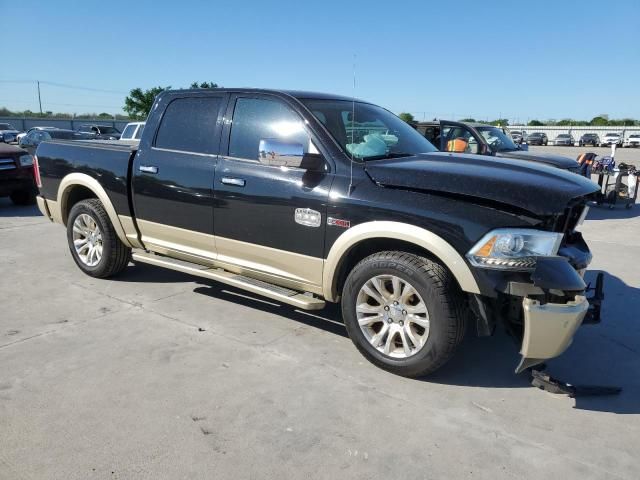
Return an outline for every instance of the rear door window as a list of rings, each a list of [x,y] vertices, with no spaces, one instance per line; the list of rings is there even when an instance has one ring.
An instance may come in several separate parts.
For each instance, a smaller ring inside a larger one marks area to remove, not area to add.
[[[219,111],[222,104],[222,97],[192,97],[190,98],[179,98],[172,101],[166,109],[156,136],[155,147],[172,150],[206,154],[216,154],[218,149],[218,140],[215,134]]]
[[[146,125],[140,125],[135,135],[135,139],[140,139],[145,126]]]

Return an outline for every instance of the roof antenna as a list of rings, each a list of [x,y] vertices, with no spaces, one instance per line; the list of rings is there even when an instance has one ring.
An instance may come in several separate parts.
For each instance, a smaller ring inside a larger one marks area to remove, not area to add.
[[[353,186],[353,166],[354,160],[353,149],[354,141],[355,119],[355,101],[356,79],[356,55],[354,52],[353,57],[353,86],[352,105],[351,128],[351,140],[352,148],[350,152],[351,153],[350,172],[350,179],[348,191],[348,196],[350,196],[352,192]]]

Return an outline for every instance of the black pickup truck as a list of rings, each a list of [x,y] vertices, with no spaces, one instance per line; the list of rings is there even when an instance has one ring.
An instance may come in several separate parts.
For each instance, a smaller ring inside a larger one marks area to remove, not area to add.
[[[357,348],[374,364],[400,375],[421,376],[439,369],[453,354],[464,335],[466,322],[471,319],[479,335],[489,335],[501,324],[521,343],[519,371],[563,353],[581,323],[598,321],[599,313],[585,296],[583,274],[592,257],[577,227],[587,213],[586,202],[599,187],[587,179],[560,169],[502,158],[440,152],[413,128],[382,107],[349,98],[306,92],[240,89],[164,91],[156,99],[138,147],[115,142],[44,142],[37,148],[35,164],[41,177],[39,208],[52,221],[66,225],[69,248],[78,267],[88,275],[104,278],[122,272],[131,260],[177,270],[228,284],[303,309],[322,309],[326,302],[340,302],[346,329]]]

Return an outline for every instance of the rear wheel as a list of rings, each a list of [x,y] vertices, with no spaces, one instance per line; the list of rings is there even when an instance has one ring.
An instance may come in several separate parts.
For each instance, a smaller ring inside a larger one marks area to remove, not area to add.
[[[106,212],[100,201],[96,199],[88,199],[75,204],[71,210],[67,223],[67,237],[70,250],[75,262],[84,273],[97,278],[106,278],[120,273],[127,265],[130,259],[131,250],[120,241]]]
[[[381,252],[365,258],[350,273],[343,288],[342,313],[349,336],[363,355],[374,364],[396,374],[409,377],[419,377],[434,372],[450,359],[463,337],[465,329],[464,304],[462,295],[450,273],[440,264],[418,256],[401,252]]]
[[[34,191],[30,190],[18,190],[20,191],[15,191],[10,194],[10,198],[12,202],[16,205],[24,206],[25,205],[31,205],[35,204],[36,200],[36,195]]]

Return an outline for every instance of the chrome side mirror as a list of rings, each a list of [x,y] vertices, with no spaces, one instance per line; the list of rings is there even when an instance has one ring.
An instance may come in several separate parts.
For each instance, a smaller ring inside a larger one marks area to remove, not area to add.
[[[260,162],[267,165],[276,166],[294,167],[299,168],[301,167],[304,155],[304,148],[301,143],[287,142],[276,139],[260,139],[259,146],[258,158]]]

